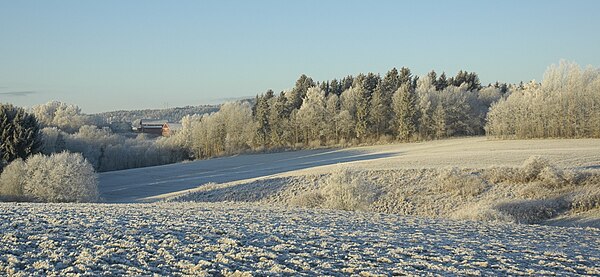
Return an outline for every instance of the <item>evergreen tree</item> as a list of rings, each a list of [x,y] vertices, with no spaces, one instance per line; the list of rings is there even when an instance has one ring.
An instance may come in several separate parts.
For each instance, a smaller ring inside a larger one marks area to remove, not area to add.
[[[257,144],[261,145],[262,147],[266,147],[269,141],[271,128],[269,124],[269,102],[273,95],[273,91],[269,90],[264,96],[257,97],[257,102],[254,108],[254,120],[256,123],[256,134]]]
[[[381,80],[380,76],[370,72],[366,75],[362,84],[364,89],[365,89],[369,99],[374,92],[376,88],[381,81]]]
[[[314,81],[309,77],[304,74],[302,74],[296,82],[294,89],[291,92],[289,102],[288,102],[292,109],[298,109],[301,107],[303,100],[306,95],[308,88],[312,87],[316,85]]]
[[[400,86],[404,84],[412,85],[412,74],[409,68],[405,67],[402,67],[399,74],[399,86]]]
[[[282,92],[278,97],[271,99],[268,121],[271,129],[270,135],[271,135],[270,139],[271,145],[278,146],[283,146],[285,141],[286,124],[284,123],[287,121],[285,108],[287,100]]]
[[[324,81],[326,82],[321,82],[319,85],[320,89],[325,93],[325,96],[328,96],[330,92],[330,86],[329,81]]]
[[[382,94],[386,96],[389,99],[391,99],[391,95],[397,90],[400,85],[400,79],[398,71],[396,68],[393,68],[389,71],[388,71],[382,81]]]
[[[341,83],[336,79],[333,79],[330,83],[330,93],[334,94],[338,96],[342,93],[343,90],[342,87]]]
[[[393,97],[393,102],[398,139],[402,141],[408,141],[414,136],[417,130],[417,125],[416,96],[414,91],[409,84],[402,84]]]
[[[39,130],[39,125],[36,119],[33,115],[27,113],[23,108],[15,107],[9,104],[0,104],[0,164],[7,164],[18,158],[25,159],[29,156],[39,152],[41,145],[41,138]]]
[[[443,72],[437,80],[436,83],[436,90],[439,91],[443,91],[447,86],[448,88],[449,83],[446,76],[445,72]]]
[[[354,77],[351,75],[347,75],[349,76],[344,77],[341,82],[341,86],[340,93],[349,89],[353,86],[354,81]]]
[[[382,84],[376,87],[375,91],[372,96],[371,103],[371,107],[369,115],[369,120],[371,128],[377,139],[383,134],[388,127],[389,118],[390,116],[390,106],[386,102],[385,96],[383,92]]]
[[[433,69],[432,71],[427,74],[427,75],[430,80],[431,84],[435,87],[437,87],[437,74]]]

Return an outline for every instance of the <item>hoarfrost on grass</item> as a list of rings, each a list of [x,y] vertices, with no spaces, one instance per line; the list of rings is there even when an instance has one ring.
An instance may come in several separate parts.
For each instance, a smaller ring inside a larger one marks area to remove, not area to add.
[[[0,208],[0,226],[3,242],[0,246],[0,275],[67,275],[71,274],[114,275],[191,275],[200,276],[223,275],[343,275],[354,274],[367,275],[429,274],[452,275],[521,275],[525,274],[598,275],[600,233],[598,229],[562,228],[540,226],[440,220],[385,214],[331,210],[292,209],[250,204],[216,203],[106,204],[25,204],[1,203]]]

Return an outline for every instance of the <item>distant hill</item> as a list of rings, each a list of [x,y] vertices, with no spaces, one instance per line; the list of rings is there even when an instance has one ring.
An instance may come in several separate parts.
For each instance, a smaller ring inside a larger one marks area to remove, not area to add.
[[[140,119],[163,119],[172,122],[179,122],[185,115],[203,114],[215,112],[219,110],[220,105],[200,105],[198,106],[191,106],[179,107],[164,109],[155,109],[133,110],[123,110],[99,113],[94,115],[104,119],[104,121],[108,123],[121,122],[133,122]]]

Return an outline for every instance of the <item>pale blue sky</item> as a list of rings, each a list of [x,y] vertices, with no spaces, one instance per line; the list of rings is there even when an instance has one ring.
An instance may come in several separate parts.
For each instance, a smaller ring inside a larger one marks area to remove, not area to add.
[[[273,88],[276,92],[292,87],[299,75],[304,73],[316,80],[332,79],[362,72],[385,73],[389,68],[407,66],[419,76],[433,69],[453,75],[460,69],[478,72],[483,84],[496,81],[515,82],[541,78],[547,66],[563,58],[584,65],[600,66],[600,1],[288,1],[0,1],[0,102],[29,106],[55,100],[79,105],[86,113],[122,109],[157,108],[214,103],[223,99],[254,95]]]

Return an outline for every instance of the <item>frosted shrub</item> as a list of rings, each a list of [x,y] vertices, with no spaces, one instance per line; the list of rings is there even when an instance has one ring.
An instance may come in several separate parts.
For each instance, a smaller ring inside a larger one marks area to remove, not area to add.
[[[571,203],[571,207],[573,211],[579,212],[583,212],[595,209],[600,209],[600,188],[599,184],[595,184],[597,185],[590,186],[580,192],[576,195],[574,197]]]
[[[370,205],[377,199],[377,191],[375,186],[367,182],[354,173],[346,169],[344,169],[339,171],[332,173],[325,181],[322,193],[325,197],[324,207],[327,208],[347,210],[368,210]]]
[[[478,195],[485,191],[486,187],[485,181],[478,176],[477,175],[463,172],[454,166],[453,168],[446,169],[441,172],[438,177],[439,189],[443,192],[449,193],[453,195],[464,197],[468,196],[473,197]]]
[[[4,170],[0,176],[0,200],[9,201],[17,201],[22,199],[23,195],[23,184],[24,180],[23,176],[26,176],[25,162],[19,159],[17,159],[10,163]]]
[[[538,178],[542,185],[547,188],[554,189],[560,188],[565,186],[571,183],[565,177],[565,173],[561,170],[557,168],[553,167],[546,167],[539,173]]]
[[[452,214],[450,218],[456,219],[477,221],[496,222],[512,222],[515,220],[513,218],[493,208],[490,204],[486,203],[473,203],[475,204],[466,205]]]
[[[523,182],[529,182],[537,179],[540,174],[545,168],[550,167],[549,161],[541,157],[537,156],[532,156],[526,160],[523,164],[520,169],[520,176],[518,181]]]
[[[312,192],[307,192],[299,195],[293,198],[291,201],[292,206],[304,207],[309,208],[317,208],[321,206],[325,201],[325,197],[321,192],[317,191],[310,191]]]
[[[496,205],[495,209],[501,213],[512,217],[514,222],[528,224],[537,223],[555,216],[569,208],[569,204],[565,200],[558,198],[553,199],[525,200],[515,200],[506,202]]]
[[[547,159],[537,156],[530,156],[519,168],[497,167],[493,167],[486,170],[484,174],[487,179],[494,183],[504,182],[525,184],[530,183],[535,183],[536,187],[540,187],[546,189],[555,189],[579,182],[580,177],[577,173],[569,171],[564,171],[551,164]]]
[[[484,175],[486,179],[493,183],[499,183],[507,181],[511,181],[519,179],[518,176],[520,175],[519,168],[501,167],[494,166],[489,168],[484,171]]]
[[[97,177],[92,165],[78,153],[73,153],[64,152],[47,156],[39,154],[32,156],[24,162],[20,161],[16,161],[10,164],[0,178],[1,194],[16,200],[29,200],[43,202],[92,202],[98,200]]]

